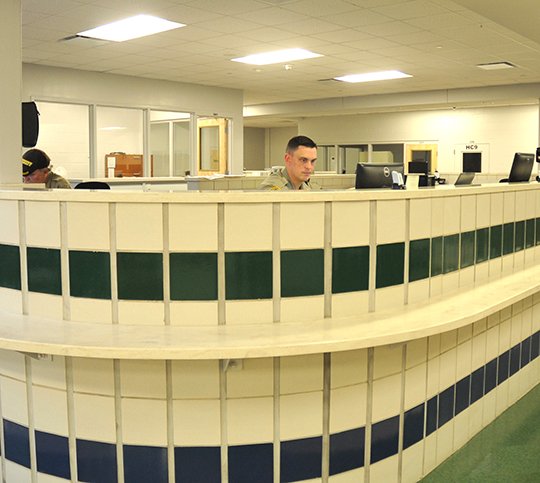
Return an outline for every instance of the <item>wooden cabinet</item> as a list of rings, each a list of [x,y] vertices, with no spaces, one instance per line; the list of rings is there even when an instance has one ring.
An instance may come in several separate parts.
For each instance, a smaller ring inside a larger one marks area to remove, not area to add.
[[[143,154],[128,154],[116,152],[105,154],[105,171],[106,177],[111,177],[112,169],[114,169],[114,177],[139,177],[143,176]],[[153,176],[152,162],[151,165],[151,171],[150,176]]]

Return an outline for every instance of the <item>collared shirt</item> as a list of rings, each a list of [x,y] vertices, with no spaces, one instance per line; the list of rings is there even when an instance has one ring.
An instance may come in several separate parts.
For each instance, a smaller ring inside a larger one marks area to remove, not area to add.
[[[266,190],[295,190],[285,167],[274,169],[266,179],[260,185],[259,189]],[[302,182],[299,188],[301,190],[314,190],[321,188],[310,180]]]
[[[46,179],[45,184],[46,188],[71,189],[71,185],[66,179],[59,175],[50,171]]]

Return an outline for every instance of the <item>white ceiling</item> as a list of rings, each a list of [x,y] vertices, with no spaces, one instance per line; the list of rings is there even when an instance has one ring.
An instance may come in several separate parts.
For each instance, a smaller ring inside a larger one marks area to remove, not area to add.
[[[533,0],[297,0],[22,0],[23,18],[23,62],[241,89],[245,106],[328,98],[540,82],[540,1]],[[186,24],[184,28],[122,43],[104,42],[82,39],[60,41],[78,32],[139,13],[151,14]],[[282,65],[256,67],[229,61],[234,57],[292,47],[302,47],[324,55],[319,58],[293,62],[291,71]],[[353,85],[329,80],[338,75],[396,69],[411,74],[413,78]],[[493,71],[480,70],[476,64],[509,61],[516,69]]]

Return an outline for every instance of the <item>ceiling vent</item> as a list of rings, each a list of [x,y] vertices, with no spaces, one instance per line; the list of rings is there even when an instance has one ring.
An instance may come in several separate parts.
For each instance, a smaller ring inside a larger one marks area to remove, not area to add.
[[[261,3],[262,3],[273,6],[279,6],[291,3],[292,3],[297,0],[257,0]]]
[[[102,40],[83,36],[77,35],[72,35],[59,39],[58,42],[68,42],[73,43],[78,45],[91,46],[97,46],[107,44],[111,41]]]
[[[516,66],[509,62],[504,61],[506,62],[498,62],[482,64],[478,64],[477,67],[484,70],[493,70],[512,69],[516,67]]]

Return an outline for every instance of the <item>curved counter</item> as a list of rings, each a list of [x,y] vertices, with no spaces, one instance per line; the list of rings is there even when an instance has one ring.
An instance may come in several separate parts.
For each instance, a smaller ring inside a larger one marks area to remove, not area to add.
[[[540,284],[540,192],[537,184],[497,185],[462,188],[448,187],[411,191],[332,191],[301,193],[236,192],[172,193],[0,191],[0,257],[0,387],[2,462],[6,481],[29,481],[41,474],[81,481],[228,481],[232,482],[317,481],[418,481],[539,382]]]

